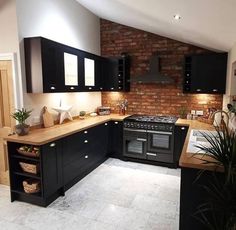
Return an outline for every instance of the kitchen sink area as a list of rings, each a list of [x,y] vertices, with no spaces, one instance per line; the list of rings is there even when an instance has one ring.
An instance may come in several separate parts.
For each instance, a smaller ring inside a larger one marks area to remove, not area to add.
[[[200,154],[210,154],[205,152],[204,152],[196,146],[202,146],[209,147],[211,146],[206,138],[206,136],[213,137],[218,137],[218,132],[216,131],[202,130],[192,129],[190,133],[189,141],[188,143],[187,152],[195,154],[195,153]]]

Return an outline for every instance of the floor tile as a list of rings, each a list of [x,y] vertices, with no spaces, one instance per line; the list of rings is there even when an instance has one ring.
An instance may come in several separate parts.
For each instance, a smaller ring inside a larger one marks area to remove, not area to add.
[[[60,197],[46,208],[39,207],[34,205],[16,201],[11,204],[10,197],[9,187],[0,185],[0,207],[4,207],[1,211],[0,222],[1,230],[21,229],[28,230],[62,230],[101,230],[178,230],[179,207],[180,187],[180,170],[173,169],[130,162],[125,162],[115,159],[110,158],[67,191],[64,197]]]

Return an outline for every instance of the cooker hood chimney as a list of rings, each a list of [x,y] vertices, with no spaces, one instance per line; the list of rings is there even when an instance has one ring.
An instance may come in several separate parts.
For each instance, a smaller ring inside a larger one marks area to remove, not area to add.
[[[169,84],[174,83],[174,81],[171,77],[162,75],[159,71],[160,61],[160,57],[156,55],[154,56],[152,56],[150,60],[150,69],[146,74],[131,78],[131,82],[142,83],[156,83]]]

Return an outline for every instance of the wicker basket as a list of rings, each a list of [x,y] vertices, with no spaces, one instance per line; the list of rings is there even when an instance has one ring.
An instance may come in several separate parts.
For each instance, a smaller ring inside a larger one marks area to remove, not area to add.
[[[27,179],[23,181],[23,187],[25,192],[28,193],[36,193],[40,192],[40,182],[38,180],[32,179]]]
[[[39,173],[39,165],[37,164],[32,164],[23,162],[19,162],[20,165],[23,171],[28,173],[37,174]]]
[[[35,152],[29,152],[23,151],[19,149],[17,149],[17,152],[21,154],[22,155],[30,157],[39,157],[40,154]]]

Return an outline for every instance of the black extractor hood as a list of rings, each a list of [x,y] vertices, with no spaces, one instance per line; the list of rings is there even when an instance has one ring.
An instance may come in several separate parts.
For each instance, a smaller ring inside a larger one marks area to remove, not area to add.
[[[154,56],[152,56],[150,60],[150,70],[145,74],[135,77],[131,78],[131,82],[142,83],[155,83],[170,84],[174,83],[174,81],[171,77],[162,75],[159,71],[160,63],[160,57],[156,55]]]

